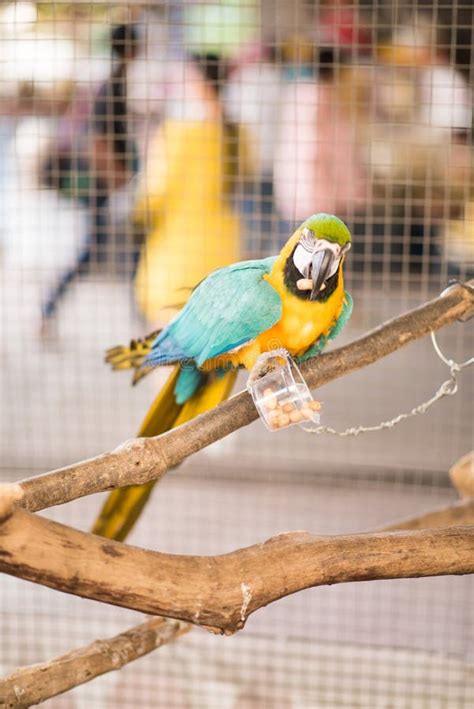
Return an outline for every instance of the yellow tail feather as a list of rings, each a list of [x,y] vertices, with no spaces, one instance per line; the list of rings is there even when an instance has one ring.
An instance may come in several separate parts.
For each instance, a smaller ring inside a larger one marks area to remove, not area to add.
[[[175,400],[174,389],[180,368],[176,366],[171,375],[152,404],[139,430],[138,436],[155,436],[180,425],[215,406],[229,396],[235,381],[237,371],[230,371],[221,377],[213,377],[183,405],[178,405]],[[140,515],[150,496],[156,481],[152,481],[143,485],[131,486],[114,490],[108,497],[92,529],[93,533],[104,537],[121,541],[125,539]]]

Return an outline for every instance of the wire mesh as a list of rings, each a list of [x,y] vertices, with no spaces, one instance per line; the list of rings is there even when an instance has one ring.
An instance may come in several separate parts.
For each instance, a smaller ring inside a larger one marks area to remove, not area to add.
[[[156,373],[132,390],[125,375],[112,375],[103,365],[103,350],[166,323],[206,272],[236,260],[276,254],[297,224],[315,210],[335,212],[352,228],[353,247],[346,262],[346,283],[355,300],[353,317],[336,344],[346,343],[371,327],[439,293],[451,278],[468,279],[474,272],[474,209],[472,161],[472,4],[459,2],[367,2],[255,0],[208,2],[55,2],[3,2],[0,7],[0,242],[1,350],[0,479],[13,480],[108,450],[133,435],[164,376]],[[441,578],[353,584],[311,590],[283,600],[251,617],[242,634],[218,639],[198,630],[122,670],[46,703],[50,707],[112,706],[300,709],[319,706],[466,707],[473,705],[473,578]],[[269,435],[259,421],[193,457],[161,483],[130,539],[132,543],[175,553],[223,553],[292,528],[328,534],[367,530],[453,501],[446,470],[473,445],[472,375],[466,370],[459,376],[460,391],[425,414],[392,430],[353,439],[314,438],[294,428]],[[3,577],[0,591],[1,637],[0,670],[4,673],[117,632],[138,621],[137,615]],[[427,339],[321,389],[323,421],[337,430],[387,420],[429,398],[446,372]],[[438,335],[444,353],[460,362],[473,354],[472,323],[458,323]],[[96,496],[47,512],[54,518],[88,530],[102,501]]]

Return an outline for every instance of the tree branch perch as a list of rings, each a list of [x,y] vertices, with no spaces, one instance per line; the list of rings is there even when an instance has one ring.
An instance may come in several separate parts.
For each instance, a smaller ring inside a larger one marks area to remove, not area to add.
[[[178,621],[172,621],[161,618],[153,618],[110,639],[96,641],[85,647],[67,653],[48,662],[24,667],[0,681],[0,708],[5,709],[19,709],[39,703],[89,681],[94,678],[106,673],[117,670],[180,636],[192,627]]]
[[[158,477],[190,455],[257,418],[250,397],[244,392],[194,421],[157,438],[132,440],[117,450],[79,464],[0,489],[0,570],[65,592],[150,613],[185,620],[218,632],[232,633],[242,627],[250,614],[279,598],[312,586],[361,580],[474,573],[474,526],[444,527],[474,524],[474,501],[470,499],[385,528],[379,533],[318,538],[302,532],[279,535],[264,543],[217,557],[175,556],[146,551],[102,539],[38,517],[16,507],[38,510],[114,487],[143,482]],[[13,690],[17,701],[6,706],[29,706],[129,662],[188,630],[190,625],[158,617],[115,637],[67,654],[48,663],[23,669],[0,683],[0,700],[13,701]],[[408,343],[455,320],[474,314],[474,295],[458,285],[443,296],[385,324],[347,346],[321,356],[305,365],[303,372],[312,389],[388,355]],[[395,529],[418,530],[393,533]],[[16,694],[21,686],[22,700]]]
[[[458,526],[467,526],[474,525],[474,498],[469,498],[453,504],[415,517],[400,521],[383,527],[378,531],[395,531],[425,529],[437,529],[445,527]]]
[[[450,477],[453,484],[462,498],[474,498],[474,451],[470,451],[453,465],[450,471]]]
[[[174,555],[144,550],[82,532],[18,509],[0,527],[0,571],[76,595],[156,615],[174,618],[229,634],[243,627],[247,617],[258,609],[278,599],[309,587],[353,581],[474,573],[474,526],[412,531],[332,536],[314,536],[301,532],[283,534],[262,543],[216,557]]]
[[[30,706],[91,680],[107,672],[114,671],[191,629],[191,625],[164,618],[155,618],[132,628],[126,632],[105,641],[98,641],[88,646],[66,654],[48,662],[22,668],[0,681],[0,705],[8,708]],[[382,531],[389,531],[447,527],[451,525],[474,525],[474,499],[466,499],[455,504],[386,526]],[[6,499],[11,499],[8,489],[3,489]],[[120,659],[120,666],[116,664],[117,655]],[[9,513],[13,513],[13,507],[9,507]]]
[[[179,427],[157,437],[132,439],[115,450],[92,459],[26,480],[21,483],[24,494],[20,504],[30,511],[36,511],[71,501],[80,497],[111,489],[158,479],[169,469],[177,465],[191,455],[257,419],[257,413],[250,396],[247,392],[241,392],[208,412]],[[467,288],[459,285],[452,288],[445,294],[378,327],[363,337],[343,347],[308,361],[301,369],[310,388],[315,389],[337,378],[368,365],[394,352],[403,346],[463,317],[474,315],[474,293]]]

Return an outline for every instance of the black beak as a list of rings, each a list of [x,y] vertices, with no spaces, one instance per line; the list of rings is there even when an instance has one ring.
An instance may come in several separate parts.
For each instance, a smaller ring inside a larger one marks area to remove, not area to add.
[[[325,281],[328,277],[335,260],[335,255],[331,250],[327,249],[319,250],[313,255],[311,263],[311,276],[313,284],[310,299],[315,300],[320,292]]]

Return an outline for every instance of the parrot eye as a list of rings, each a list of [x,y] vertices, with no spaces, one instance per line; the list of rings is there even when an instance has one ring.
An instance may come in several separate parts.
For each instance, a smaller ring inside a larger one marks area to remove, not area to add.
[[[299,244],[307,251],[311,253],[314,251],[316,244],[316,240],[312,231],[308,228],[304,228],[301,233],[301,235],[299,240]]]

